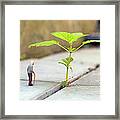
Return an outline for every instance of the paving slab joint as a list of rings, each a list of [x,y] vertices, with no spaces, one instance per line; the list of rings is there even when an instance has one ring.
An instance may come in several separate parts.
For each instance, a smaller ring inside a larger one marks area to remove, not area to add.
[[[38,95],[31,99],[38,100],[43,100],[50,96],[54,94],[65,87],[61,86],[61,83],[60,83],[55,86],[46,91],[41,94]],[[80,78],[81,78],[91,72],[95,70],[101,66],[98,64],[97,64],[92,67],[88,68],[88,70],[84,73],[80,75],[80,74],[75,76],[75,77],[69,79],[68,86],[70,86],[70,84],[74,82]]]

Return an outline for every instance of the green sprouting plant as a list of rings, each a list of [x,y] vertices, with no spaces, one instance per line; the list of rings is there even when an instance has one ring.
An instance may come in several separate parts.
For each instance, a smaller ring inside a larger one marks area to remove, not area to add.
[[[101,42],[98,40],[89,40],[85,41],[80,39],[83,38],[89,34],[78,33],[74,33],[62,32],[52,32],[51,34],[56,37],[60,39],[61,40],[66,41],[69,45],[69,47],[65,46],[62,45],[59,40],[52,40],[40,42],[33,43],[29,45],[29,48],[34,47],[44,46],[48,46],[57,45],[63,49],[67,52],[68,52],[68,57],[65,58],[58,62],[58,63],[63,64],[66,68],[66,77],[65,81],[62,82],[62,86],[66,86],[68,85],[69,75],[69,69],[73,70],[72,69],[71,63],[74,61],[72,60],[74,60],[72,56],[72,53],[76,52],[78,50],[85,45],[90,43],[97,42]],[[73,47],[74,41],[75,43],[78,39],[81,40],[81,44],[77,47],[75,47],[77,48]]]

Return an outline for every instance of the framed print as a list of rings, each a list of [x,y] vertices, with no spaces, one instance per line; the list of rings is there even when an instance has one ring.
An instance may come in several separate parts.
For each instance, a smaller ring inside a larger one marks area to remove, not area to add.
[[[79,0],[80,1],[8,1],[3,1],[1,4],[2,13],[1,11],[1,72],[1,118],[6,119],[61,119],[119,119],[119,95],[118,91],[119,87],[119,8],[120,6],[118,0],[98,1],[83,1]]]

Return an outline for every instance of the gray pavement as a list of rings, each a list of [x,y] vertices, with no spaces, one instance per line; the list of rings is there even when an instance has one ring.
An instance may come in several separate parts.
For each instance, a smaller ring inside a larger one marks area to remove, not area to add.
[[[56,85],[60,82],[64,80],[65,80],[65,68],[63,65],[59,64],[58,63],[59,60],[63,58],[67,57],[67,53],[60,53],[52,55],[43,58],[41,59],[34,59],[35,63],[34,70],[36,73],[36,84],[33,86],[27,86],[26,81],[21,80],[20,83],[21,83],[20,88],[20,99],[23,100],[31,100],[35,99],[36,96],[38,96],[43,93],[47,90]],[[76,81],[73,83],[71,83],[71,86],[65,88],[46,98],[46,100],[69,100],[67,99],[76,100],[97,100],[99,99],[100,87],[100,79],[99,70],[101,69],[97,69],[97,70],[92,72],[92,73],[87,75],[81,79]],[[73,53],[74,61],[72,65],[73,67],[73,72],[72,74],[70,70],[70,74],[69,78],[73,77],[71,76],[76,76],[84,73],[89,70],[87,69],[96,65],[96,64],[100,64],[100,52],[99,48],[90,48],[88,49],[82,49],[74,54]],[[28,79],[26,71],[27,66],[30,62],[32,60],[25,60],[20,62],[20,79],[21,79],[27,80]]]
[[[68,87],[66,87],[62,89],[56,93],[52,95],[45,99],[48,100],[100,100],[100,70],[98,67],[98,69],[90,73],[89,73],[83,77],[70,84],[70,86]]]
[[[48,56],[41,59],[34,59],[35,63],[34,70],[36,73],[36,80],[47,81],[54,81],[59,82],[65,80],[65,70],[66,70],[64,66],[60,64],[58,64],[58,60],[59,61],[62,59],[67,57],[67,53],[66,52],[64,53],[60,53]],[[72,55],[74,58],[74,60],[72,64],[73,69],[73,73],[70,71],[69,70],[70,74],[69,78],[73,76],[75,76],[79,74],[82,74],[88,70],[88,68],[100,63],[100,50],[98,49],[92,48],[88,48],[90,49],[81,49],[80,51],[76,52]],[[31,60],[25,60],[20,62],[20,79],[28,79],[26,71],[26,69]]]
[[[46,100],[65,100],[69,101],[74,100],[78,101],[79,100],[100,100],[100,94],[99,96],[100,88],[99,86],[70,86],[72,87],[67,87],[61,90],[45,99]]]
[[[38,96],[42,93],[54,86],[58,84],[55,82],[49,82],[35,81],[35,82],[34,86],[27,86],[28,82],[29,81],[25,81],[21,80],[20,83],[20,100],[33,100],[37,97],[35,96]]]
[[[89,73],[81,78],[81,79],[76,80],[75,82],[71,83],[71,86],[79,85],[86,86],[91,86],[89,85],[94,86],[100,86],[100,68],[95,69],[97,70],[90,72],[92,73]]]

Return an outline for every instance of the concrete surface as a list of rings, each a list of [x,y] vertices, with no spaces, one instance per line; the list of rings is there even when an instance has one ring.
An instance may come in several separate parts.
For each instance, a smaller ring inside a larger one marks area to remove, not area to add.
[[[82,78],[79,79],[72,83],[71,84],[69,87],[65,87],[65,88],[52,95],[45,99],[46,100],[100,100],[100,69],[98,69],[92,72],[87,75],[86,75]]]
[[[72,87],[67,87],[61,90],[45,99],[46,100],[66,100],[68,101],[75,100],[79,101],[77,100],[99,100],[100,98],[99,92],[100,90],[99,86],[70,86]]]
[[[34,59],[35,63],[34,70],[36,73],[36,80],[47,81],[54,81],[59,82],[65,80],[65,73],[66,69],[65,69],[64,65],[58,64],[58,60],[59,61],[62,59],[67,57],[67,53],[58,53],[60,54],[56,54],[45,57],[41,59]],[[92,49],[88,48],[90,49],[81,49],[80,51],[76,52],[72,55],[74,59],[73,63],[72,64],[73,70],[73,74],[70,70],[70,77],[74,76],[78,74],[83,74],[88,68],[94,66],[92,65],[99,64],[100,62],[100,51],[99,49],[91,48]],[[28,64],[30,64],[30,60],[25,60],[20,62],[20,79],[28,79],[26,71]]]
[[[88,86],[92,85],[90,86],[100,86],[100,68],[95,69],[97,70],[90,72],[92,73],[89,73],[86,75],[81,78],[83,79],[79,79],[72,83],[71,82],[71,87],[73,84],[73,86],[77,85]]]
[[[58,63],[59,60],[63,58],[67,57],[67,53],[58,53],[60,54],[56,54],[40,59],[34,59],[35,63],[34,70],[36,73],[36,82],[35,86],[27,86],[26,82],[22,80],[21,80],[20,91],[20,99],[23,100],[32,100],[37,96],[44,93],[47,90],[56,85],[60,82],[64,80],[65,80],[65,68],[63,65],[59,64]],[[74,100],[98,100],[100,96],[99,95],[100,89],[99,84],[100,86],[100,81],[99,69],[98,69],[85,77],[72,83],[70,87],[67,87],[59,91],[45,99],[46,100],[69,100],[67,99]],[[72,55],[74,57],[74,61],[72,64],[73,68],[73,72],[72,74],[70,70],[70,74],[69,78],[73,77],[71,76],[76,76],[85,73],[91,67],[95,66],[96,64],[100,64],[100,52],[99,48],[90,48],[88,49],[83,49],[79,51]],[[26,80],[28,79],[27,76],[26,69],[31,60],[25,60],[20,62],[20,71],[21,71],[20,75],[20,79],[22,79]],[[38,79],[38,83],[37,81]]]
[[[35,86],[27,86],[28,82],[29,81],[22,81],[21,79],[20,84],[20,100],[34,100],[35,96],[37,96],[45,91],[49,89],[55,85],[58,83],[52,82],[48,82],[36,81],[34,85]]]

